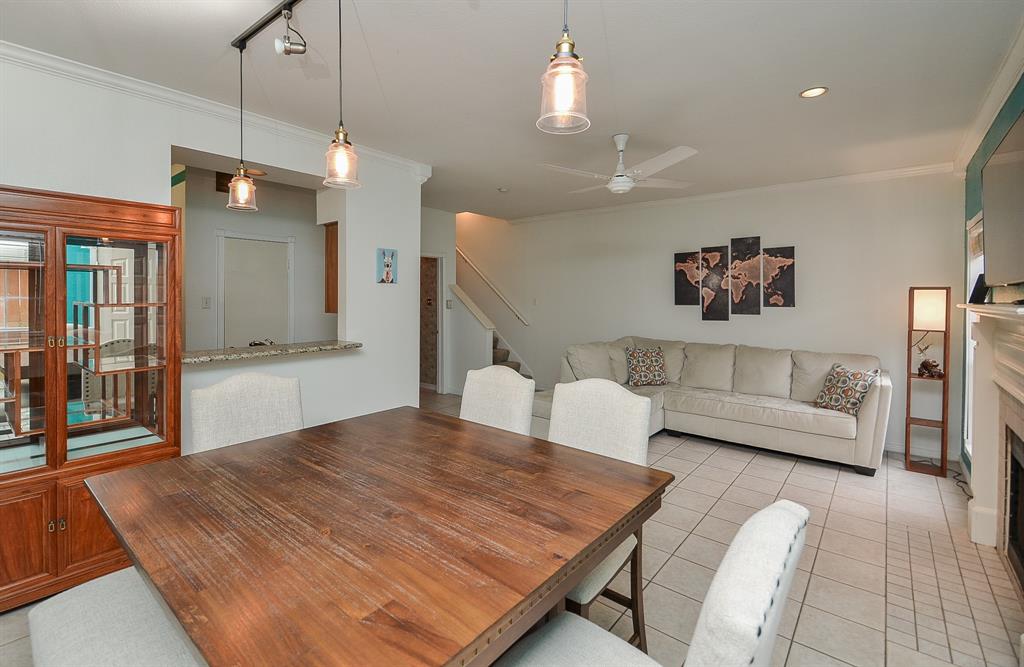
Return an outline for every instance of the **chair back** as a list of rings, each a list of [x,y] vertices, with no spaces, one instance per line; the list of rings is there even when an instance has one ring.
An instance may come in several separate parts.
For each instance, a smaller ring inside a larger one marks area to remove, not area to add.
[[[535,390],[535,381],[524,377],[512,369],[505,366],[494,365],[481,369],[468,371],[461,401],[460,418],[466,420],[525,435],[530,435],[533,401]]]
[[[191,393],[191,409],[194,453],[297,430],[303,428],[299,380],[258,373],[242,373],[205,388],[194,389]]]
[[[640,465],[646,465],[649,434],[651,403],[649,398],[636,395],[611,380],[592,378],[569,383],[556,384],[554,391],[548,439],[554,442]]]
[[[780,500],[756,513],[745,522],[736,535],[721,562],[705,598],[685,661],[686,667],[746,666],[765,667],[772,664],[772,654],[778,627],[797,566],[804,548],[809,511],[805,508],[787,500]]]

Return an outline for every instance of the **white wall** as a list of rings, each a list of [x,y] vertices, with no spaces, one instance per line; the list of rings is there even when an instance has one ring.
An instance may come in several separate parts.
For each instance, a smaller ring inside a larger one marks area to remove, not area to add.
[[[218,273],[217,240],[218,230],[271,237],[294,237],[294,342],[331,339],[336,335],[338,320],[336,315],[324,313],[324,229],[316,224],[316,191],[261,180],[258,184],[258,212],[237,212],[225,208],[227,194],[216,191],[215,173],[207,170],[188,167],[186,195],[188,214],[185,226],[185,350],[217,348],[217,291]],[[211,298],[211,308],[202,309],[202,297]]]
[[[170,203],[169,165],[172,145],[228,156],[237,151],[237,111],[229,107],[5,43],[0,43],[0,181],[6,184],[164,204]],[[190,450],[189,392],[233,373],[251,370],[301,377],[305,423],[314,424],[418,402],[418,272],[409,268],[418,264],[420,225],[420,186],[430,173],[430,167],[357,145],[363,187],[344,196],[324,199],[343,207],[328,218],[345,220],[342,280],[347,313],[338,335],[365,343],[363,350],[255,362],[191,367],[182,373],[183,450]],[[256,116],[246,116],[246,157],[254,161],[307,174],[321,174],[329,135],[317,133]],[[399,248],[401,283],[393,286],[375,285],[373,260],[376,247]]]
[[[906,373],[907,288],[912,285],[947,285],[953,287],[953,303],[963,302],[963,187],[955,176],[946,173],[870,182],[825,181],[800,187],[686,199],[600,211],[571,213],[518,224],[463,213],[457,216],[457,243],[526,316],[531,326],[525,328],[491,294],[460,278],[462,285],[535,372],[539,386],[553,386],[558,377],[560,354],[571,343],[612,339],[629,334],[707,342],[726,342],[784,348],[873,353],[893,375],[894,391],[887,442],[902,447]],[[728,243],[731,237],[760,235],[763,247],[790,245],[796,246],[796,308],[763,308],[761,316],[733,316],[729,322],[701,322],[699,307],[673,306],[672,253]],[[960,438],[961,349],[962,313],[953,311],[950,457],[957,456]]]
[[[453,364],[454,358],[452,330],[452,310],[446,306],[453,298],[449,286],[456,283],[456,226],[454,213],[423,207],[421,211],[421,256],[440,256],[443,267],[443,294],[441,332],[443,343],[443,366],[439,388],[439,393],[453,393],[456,386],[461,387],[462,382],[457,378],[457,370]]]

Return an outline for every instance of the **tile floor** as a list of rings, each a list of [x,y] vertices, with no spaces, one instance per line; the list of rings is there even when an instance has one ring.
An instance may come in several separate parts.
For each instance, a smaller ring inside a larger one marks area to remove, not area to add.
[[[1024,632],[1024,608],[996,550],[971,544],[966,533],[966,498],[953,481],[907,472],[898,458],[889,457],[874,478],[860,476],[846,468],[695,438],[674,438],[661,433],[650,440],[649,464],[677,476],[660,510],[644,528],[645,605],[650,654],[664,665],[681,666],[699,613],[701,602],[728,544],[744,519],[779,497],[801,503],[811,511],[807,543],[775,648],[775,664],[793,667],[852,665],[913,667],[953,663],[962,667],[986,666],[1016,667],[1017,638]],[[32,665],[25,608],[0,615],[0,666],[15,667]],[[624,637],[632,630],[628,612],[608,601],[592,607],[592,620]],[[459,397],[422,393],[422,406],[457,416]],[[628,593],[626,577],[621,574],[614,587]]]

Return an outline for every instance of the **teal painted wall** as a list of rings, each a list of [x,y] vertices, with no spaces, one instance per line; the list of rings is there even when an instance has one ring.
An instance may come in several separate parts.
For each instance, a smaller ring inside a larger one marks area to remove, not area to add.
[[[965,195],[965,221],[969,221],[982,211],[982,169],[1014,124],[1024,111],[1024,76],[1022,76],[1013,89],[988,130],[968,165],[966,172]],[[969,474],[971,470],[971,460],[966,448],[961,447],[961,462]],[[965,254],[965,275],[967,275],[966,258]],[[968,293],[973,286],[967,284]],[[966,396],[964,406],[966,409]]]

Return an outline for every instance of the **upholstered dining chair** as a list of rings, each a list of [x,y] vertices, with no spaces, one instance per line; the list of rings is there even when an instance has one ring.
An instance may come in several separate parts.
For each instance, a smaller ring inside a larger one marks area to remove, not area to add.
[[[191,410],[194,453],[297,430],[303,428],[299,380],[258,373],[242,373],[205,388],[194,389],[191,393]]]
[[[612,381],[601,379],[584,379],[576,382],[557,384],[554,391],[548,440],[639,465],[646,465],[651,404],[649,398],[638,396]],[[586,619],[589,615],[589,608],[599,595],[631,609],[634,633],[629,641],[646,653],[647,647],[642,595],[642,528],[629,536],[600,563],[566,597],[566,608]],[[628,562],[630,566],[630,593],[628,597],[607,587]]]
[[[461,401],[460,418],[466,420],[525,435],[530,435],[533,401],[535,390],[535,381],[524,377],[509,367],[494,365],[481,369],[468,371]]]
[[[766,667],[772,664],[772,654],[778,628],[790,588],[805,544],[808,509],[786,500],[780,500],[750,517],[737,533],[721,562],[705,598],[685,660],[685,667]],[[623,640],[575,614],[561,613],[513,646],[495,663],[503,667],[537,667],[555,665],[562,667],[588,667],[595,665],[655,667],[658,663]]]

